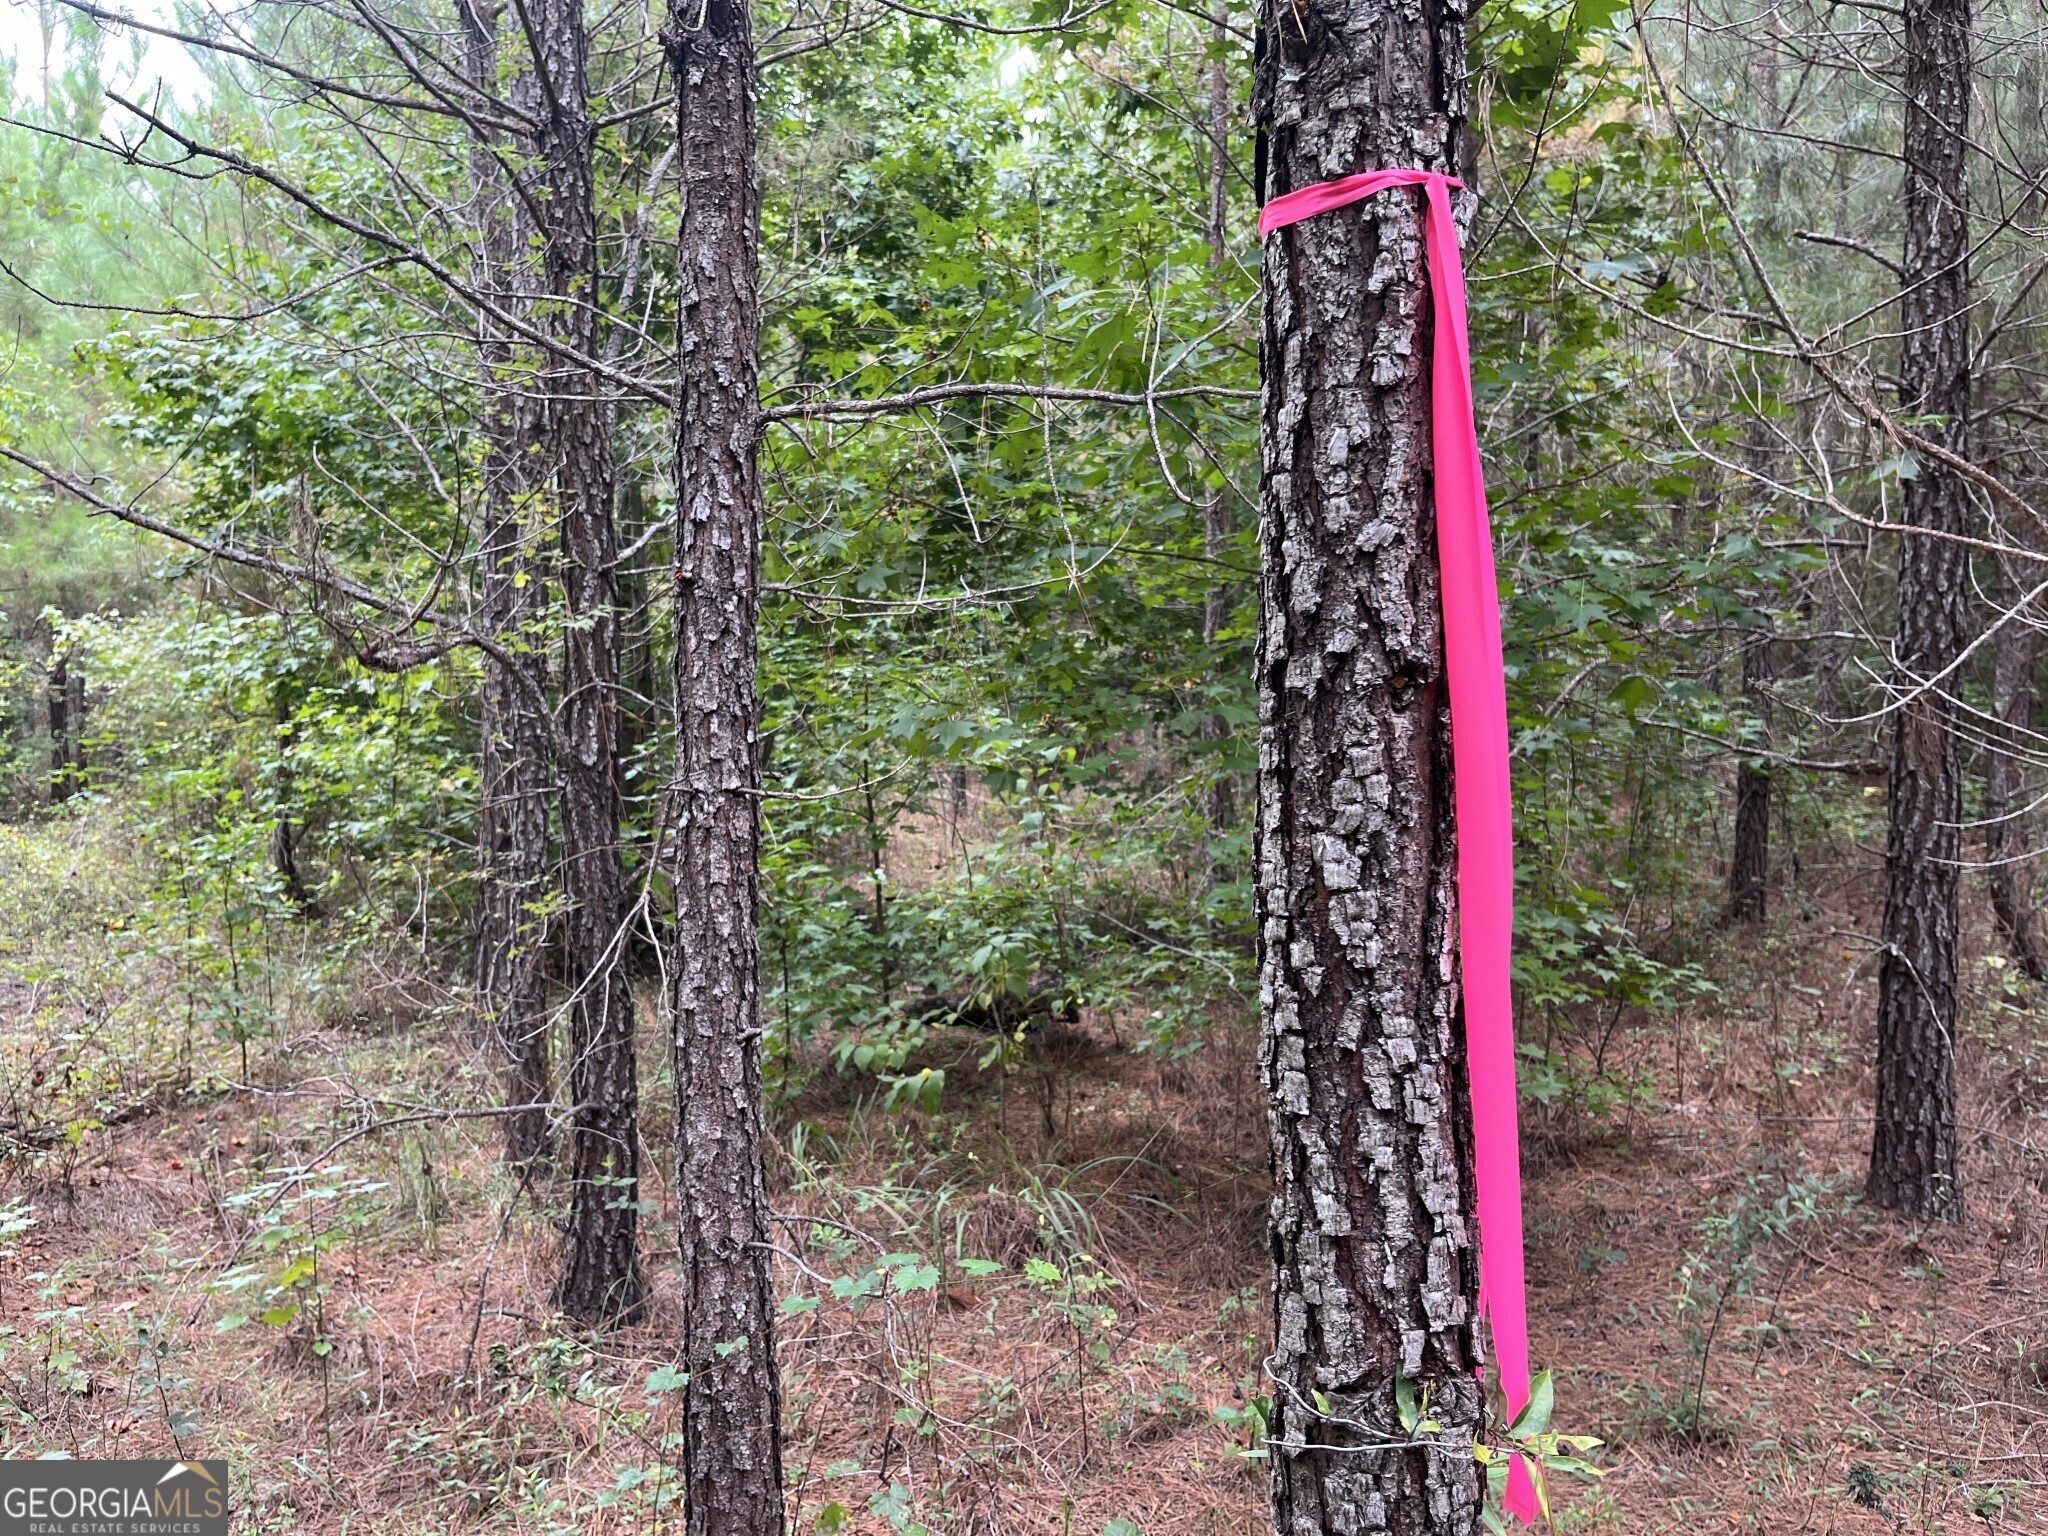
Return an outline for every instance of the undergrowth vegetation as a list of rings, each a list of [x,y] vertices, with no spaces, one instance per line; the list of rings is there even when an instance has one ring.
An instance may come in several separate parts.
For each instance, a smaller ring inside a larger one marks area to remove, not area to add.
[[[670,365],[683,357],[672,71],[651,12],[581,12],[601,376],[603,612],[571,611],[569,521],[507,437],[520,410],[593,405],[428,278],[508,261],[518,302],[548,324],[584,303],[490,215],[490,175],[444,91],[429,133],[388,105],[384,39],[310,7],[288,101],[254,56],[212,54],[182,115],[271,179],[110,145],[145,58],[109,47],[114,20],[45,10],[45,67],[0,66],[0,314],[18,343],[1,373],[0,894],[0,1455],[227,1457],[247,1532],[638,1534],[681,1529],[684,1348],[677,1077],[683,823],[714,790],[758,811],[758,872],[716,868],[727,919],[759,916],[758,965],[724,994],[745,1027],[731,1126],[748,1128],[759,1065],[790,1528],[802,1536],[1243,1536],[1267,1530],[1275,1396],[1269,1161],[1256,923],[1259,688],[1316,659],[1261,654],[1260,304],[1249,7],[989,5],[973,17],[761,2],[758,95],[762,541],[744,603],[742,784],[684,782],[677,733],[715,711],[679,695],[686,566]],[[2048,970],[2030,950],[2029,783],[2036,647],[2012,648],[2037,531],[1970,525],[1969,610],[2006,614],[1938,678],[1959,711],[1964,892],[1954,1028],[1966,1223],[1899,1221],[1864,1202],[1884,922],[1899,507],[1935,469],[1865,404],[1814,383],[1786,315],[1810,311],[1856,390],[1896,373],[1897,101],[1876,4],[1798,18],[1854,63],[1793,78],[1781,18],[1501,0],[1472,17],[1467,231],[1474,380],[1501,578],[1516,837],[1514,992],[1539,1397],[1479,1448],[1496,1485],[1516,1447],[1544,1461],[1558,1531],[2048,1530]],[[2009,214],[1970,249],[1995,464],[2038,487],[2039,22],[1999,10],[1979,155]],[[559,1302],[586,999],[624,970],[638,1185],[603,1162],[601,1210],[636,1214],[647,1305],[617,1328],[572,1325]],[[537,1103],[514,1104],[483,937],[506,908],[500,969],[532,982]],[[586,819],[571,817],[570,666],[609,624]],[[625,910],[579,959],[566,869],[615,873]],[[1441,1455],[1431,1401],[1392,1371],[1395,1454]],[[506,1156],[508,1115],[538,1108],[554,1155]],[[408,232],[405,260],[315,204]],[[1404,709],[1439,681],[1403,664],[1384,684]],[[1425,609],[1434,572],[1374,572]],[[1338,435],[1326,457],[1394,451]]]
[[[247,1469],[250,1529],[639,1530],[673,1513],[678,1426],[665,1283],[642,1327],[598,1337],[563,1328],[548,1308],[554,1186],[497,1158],[489,1062],[464,1033],[456,955],[419,941],[399,883],[381,928],[284,907],[249,930],[246,955],[280,1000],[251,1034],[198,1005],[189,948],[165,943],[141,909],[171,891],[161,844],[112,804],[80,798],[60,817],[5,829],[8,1201],[0,1210],[0,1338],[8,1454],[112,1455],[203,1446]],[[828,1017],[778,1036],[771,1161],[795,1529],[826,1532],[1003,1529],[1254,1531],[1264,1515],[1264,1145],[1243,1009],[1216,1002],[1169,1032],[1143,981],[1017,1037],[944,1025],[865,1036]],[[2045,1258],[2033,1154],[2043,1130],[2029,1086],[2048,1073],[2028,983],[1979,965],[1965,1089],[1984,1224],[1901,1234],[1855,1198],[1862,1065],[1845,1046],[1868,970],[1837,935],[1854,909],[1822,904],[1827,873],[1755,951],[1688,945],[1663,1011],[1555,999],[1548,1045],[1530,1040],[1532,1301],[1539,1357],[1557,1368],[1556,1429],[1607,1441],[1598,1485],[1553,1487],[1565,1530],[1675,1529],[1709,1508],[1947,1529],[1964,1516],[2023,1529],[2041,1489],[2027,1437],[2048,1391],[2048,1341],[2018,1319]],[[905,863],[963,845],[980,873],[1058,852],[976,791],[891,845]],[[968,878],[929,871],[900,899],[966,934]],[[1076,915],[1028,956],[1087,955],[1092,930]],[[651,1147],[673,1134],[656,1081],[643,1131]],[[1854,852],[1809,846],[1805,868],[1846,871]],[[644,1195],[659,1212],[671,1197],[660,1160]],[[842,1048],[853,1037],[890,1054],[862,1065]],[[1072,910],[1120,913],[1098,885]],[[1802,968],[1822,985],[1768,983]],[[1142,887],[1120,912],[1146,921]]]

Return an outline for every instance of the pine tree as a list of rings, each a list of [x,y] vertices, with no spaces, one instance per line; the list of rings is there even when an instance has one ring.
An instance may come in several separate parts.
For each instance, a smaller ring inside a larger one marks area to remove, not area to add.
[[[677,911],[670,973],[676,1083],[684,1387],[684,1493],[689,1536],[778,1536],[783,1528],[779,1384],[762,1149],[758,920],[760,767],[756,678],[763,490],[757,457],[759,310],[753,42],[746,0],[683,0],[670,11],[665,41],[678,87],[679,171],[682,185],[674,616],[676,740],[669,864]]]
[[[1916,1216],[1961,1220],[1954,1054],[1957,1027],[1961,778],[1951,672],[1967,638],[1967,559],[1958,537],[1967,533],[1970,505],[1965,479],[1949,466],[1923,455],[1904,491],[1904,521],[1916,530],[1900,539],[1886,887],[1877,1035],[1876,1125],[1866,1190],[1872,1204]],[[1967,168],[1973,33],[1971,0],[1908,0],[1905,10],[1904,248],[1899,378],[1901,405],[1923,435],[1958,456],[1968,454],[1971,391]]]
[[[518,429],[534,415],[516,404],[510,376],[516,351],[500,324],[479,313],[476,342],[480,386],[479,561],[484,626],[499,648],[484,658],[479,730],[478,911],[475,960],[477,1001],[490,1042],[505,1061],[507,1104],[543,1105],[550,1097],[549,1030],[545,937],[533,912],[549,889],[548,733],[540,711],[547,681],[544,656],[534,641],[546,590],[529,549],[527,476],[540,446]],[[479,128],[469,156],[474,282],[503,311],[518,308],[513,275],[519,233],[501,145]],[[467,77],[478,93],[479,118],[497,81],[503,6],[464,0],[461,11]],[[504,1151],[513,1164],[526,1164],[549,1152],[549,1117],[542,1107],[507,1116]]]
[[[614,407],[608,384],[576,359],[600,354],[601,283],[589,90],[589,40],[581,0],[526,0],[521,12],[535,61],[517,102],[536,124],[537,202],[546,212],[541,261],[549,331],[562,350],[549,352],[532,382],[549,483],[545,499],[558,531],[563,599],[561,813],[565,948],[570,992],[571,1198],[556,1298],[568,1315],[586,1321],[631,1317],[640,1308],[643,1290],[636,1251],[639,1156],[633,1002],[626,956],[626,887],[621,836],[619,741],[619,585],[615,514]]]
[[[1396,1380],[1427,1392],[1444,1441],[1470,1440],[1481,1420],[1476,1252],[1455,932],[1455,825],[1430,465],[1429,307],[1420,192],[1404,189],[1290,227],[1266,241],[1263,365],[1264,504],[1258,683],[1262,723],[1256,837],[1263,1046],[1274,1174],[1273,1526],[1277,1536],[1313,1531],[1470,1532],[1479,1527],[1483,1483],[1473,1457],[1431,1449],[1366,1450],[1397,1424]],[[1466,29],[1459,9],[1408,12],[1350,0],[1314,11],[1271,2],[1262,9],[1257,99],[1263,200],[1360,170],[1401,164],[1454,173],[1465,108]]]

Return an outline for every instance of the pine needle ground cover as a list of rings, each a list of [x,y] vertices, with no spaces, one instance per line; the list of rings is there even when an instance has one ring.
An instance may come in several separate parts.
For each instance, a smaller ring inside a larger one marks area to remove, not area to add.
[[[11,915],[0,965],[0,1098],[9,1108],[0,1219],[0,1444],[10,1456],[224,1455],[234,1464],[247,1530],[653,1532],[674,1519],[674,1250],[664,1247],[672,1130],[656,1075],[645,1125],[651,1306],[640,1325],[604,1334],[568,1327],[550,1307],[559,1176],[507,1169],[490,1114],[494,1082],[434,955],[402,941],[362,951],[345,984],[280,1007],[241,1088],[237,1042],[215,1029],[183,1038],[177,965],[126,929],[147,856],[92,816],[6,831],[0,902]],[[2035,1180],[2048,1054],[2029,1025],[2037,995],[1989,950],[1971,971],[1961,1081],[1975,1219],[1963,1228],[1882,1221],[1858,1200],[1869,1076],[1852,1046],[1868,1010],[1871,871],[1854,849],[1804,864],[1809,896],[1752,943],[1711,945],[1703,999],[1657,1019],[1564,1018],[1529,1041],[1530,1269],[1537,1358],[1557,1371],[1557,1428],[1603,1437],[1601,1481],[1556,1486],[1558,1528],[1573,1531],[2026,1531],[2048,1510],[2048,1247]],[[1200,1051],[1145,1051],[1144,1006],[1050,1022],[993,1062],[987,1032],[935,1027],[904,1068],[946,1072],[937,1105],[897,1101],[816,1046],[784,1062],[770,1118],[791,1529],[807,1532],[1258,1532],[1267,1518],[1259,1439],[1267,1324],[1264,1141],[1250,1019],[1218,1009]],[[944,841],[906,836],[906,865]],[[645,1060],[663,1060],[649,1017]]]

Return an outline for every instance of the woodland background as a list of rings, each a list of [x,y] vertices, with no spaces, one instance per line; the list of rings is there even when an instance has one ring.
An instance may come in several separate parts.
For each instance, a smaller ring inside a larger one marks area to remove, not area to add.
[[[32,461],[0,484],[0,1445],[9,1456],[228,1455],[251,1530],[653,1530],[674,1516],[674,1102],[659,1003],[670,895],[655,853],[672,744],[673,467],[677,169],[658,14],[635,2],[586,12],[595,285],[576,322],[609,367],[623,919],[613,941],[639,1026],[641,1313],[593,1332],[555,1309],[563,1170],[505,1159],[504,1068],[475,1000],[487,658],[406,618],[498,623],[549,689],[591,619],[569,616],[549,528],[487,560],[492,411],[549,394],[544,363],[485,357],[474,318],[393,241],[461,273],[486,241],[470,137],[410,108],[462,24],[436,1],[170,8],[138,19],[46,0],[11,10],[0,146],[0,441]],[[1256,737],[1258,277],[1248,11],[1159,3],[914,5],[765,0],[758,10],[764,442],[761,984],[770,1195],[778,1223],[789,1520],[796,1531],[1240,1532],[1267,1527],[1260,1437],[1269,1272],[1247,820]],[[1473,19],[1470,272],[1479,413],[1503,578],[1519,827],[1518,999],[1536,1353],[1557,1375],[1557,1428],[1602,1437],[1602,1478],[1557,1487],[1560,1529],[2047,1530],[2048,965],[2037,923],[2043,741],[2035,716],[2046,528],[1985,497],[1965,557],[1970,650],[1949,677],[1968,773],[1958,1054],[1967,1221],[1901,1224],[1864,1206],[1900,497],[1921,468],[1802,360],[1815,347],[1864,389],[1896,389],[1901,104],[1898,14],[1886,5],[1494,0]],[[2040,7],[1994,3],[1977,18],[1971,236],[1975,457],[2043,505],[2048,35]],[[558,1067],[581,986],[554,862],[522,906]],[[93,496],[187,534],[182,544],[94,510]]]

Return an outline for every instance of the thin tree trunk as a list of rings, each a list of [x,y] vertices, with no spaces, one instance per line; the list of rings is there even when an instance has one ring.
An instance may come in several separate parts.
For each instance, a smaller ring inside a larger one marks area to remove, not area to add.
[[[1216,56],[1209,61],[1209,139],[1208,200],[1205,230],[1208,246],[1208,265],[1213,275],[1219,313],[1223,306],[1223,270],[1229,258],[1227,221],[1228,139],[1230,116],[1230,86],[1224,51],[1229,38],[1227,6],[1218,0],[1211,13],[1210,45]],[[1204,508],[1204,553],[1211,562],[1227,561],[1234,524],[1226,486],[1214,485],[1207,490]],[[1203,643],[1213,647],[1228,624],[1234,594],[1231,585],[1218,575],[1206,595],[1203,618]],[[1229,827],[1237,816],[1234,786],[1220,756],[1209,798],[1208,819],[1213,832]],[[1202,737],[1219,744],[1230,739],[1230,725],[1218,714],[1203,722]]]
[[[1766,915],[1769,863],[1769,838],[1772,776],[1768,764],[1761,758],[1745,758],[1737,768],[1734,838],[1729,872],[1728,913],[1731,921],[1760,922]],[[1745,709],[1761,730],[1767,731],[1770,715],[1769,691],[1774,678],[1770,631],[1751,631],[1742,647],[1742,692]]]
[[[652,575],[670,566],[673,547],[656,536],[642,476],[623,463],[618,498],[618,538],[629,549],[645,538],[638,561],[620,567],[620,670],[618,744],[623,847],[629,871],[645,873],[658,856],[652,841],[660,835],[666,776],[655,763],[667,709],[652,621]],[[662,977],[662,934],[650,923],[633,925],[628,935],[627,962],[634,985]]]
[[[493,321],[483,318],[478,333],[482,428],[480,566],[485,629],[510,655],[486,654],[481,705],[478,922],[475,984],[480,1018],[505,1067],[507,1105],[539,1106],[551,1099],[545,926],[534,910],[548,890],[549,787],[546,727],[537,710],[547,684],[545,655],[536,642],[546,603],[546,573],[532,556],[527,516],[529,466],[541,445],[524,440],[518,427],[533,414],[515,409],[510,376],[515,348]],[[518,304],[513,276],[518,240],[506,173],[491,144],[478,144],[470,155],[476,284],[504,309]],[[467,0],[462,9],[467,78],[483,93],[496,90],[503,6]],[[549,1112],[536,1106],[506,1117],[504,1155],[517,1165],[550,1155]]]
[[[1924,457],[1904,493],[1904,521],[1938,536],[1900,540],[1894,722],[1889,784],[1887,883],[1878,1003],[1876,1125],[1866,1191],[1873,1204],[1917,1216],[1962,1219],[1953,1056],[1957,1021],[1961,775],[1951,693],[1959,684],[1947,674],[1965,642],[1966,560],[1956,537],[1965,533],[1969,504],[1962,477]],[[1970,405],[1966,149],[1970,113],[1973,20],[1970,0],[1907,0],[1905,12],[1904,265],[1901,307],[1901,403],[1923,432],[1954,452],[1967,453]]]
[[[1986,855],[1991,902],[1996,925],[2014,962],[2031,980],[2048,980],[2048,960],[2034,934],[2030,874],[2026,775],[2023,756],[2034,724],[2036,692],[2034,675],[2041,655],[2041,635],[2032,623],[2017,618],[2002,625],[1994,638],[1993,706],[2002,728],[1988,744],[1985,791]],[[2019,595],[2011,574],[2001,568],[2000,607],[2010,605]]]
[[[1727,896],[1727,917],[1736,922],[1761,922],[1766,915],[1769,868],[1769,837],[1772,781],[1766,759],[1745,757],[1737,767],[1735,814]],[[1761,737],[1767,739],[1770,720],[1769,692],[1774,676],[1769,626],[1746,633],[1741,653],[1741,692],[1745,712]],[[1767,33],[1759,65],[1757,82],[1765,121],[1780,126],[1778,39]],[[1782,201],[1782,161],[1769,142],[1758,172],[1766,217],[1780,217]],[[1761,429],[1752,429],[1749,458],[1760,471],[1768,468],[1768,439]],[[1765,382],[1761,372],[1754,375],[1759,410]]]
[[[59,653],[53,660],[47,681],[47,705],[51,747],[49,789],[50,803],[60,803],[70,798],[77,788],[71,764],[71,697],[69,656]]]
[[[650,543],[636,567],[622,567],[620,574],[620,702],[619,757],[623,773],[635,776],[624,779],[627,820],[637,854],[658,819],[652,804],[659,796],[660,776],[639,760],[659,738],[664,707],[651,616],[649,571],[660,570],[663,550]],[[628,545],[651,532],[645,481],[635,472],[622,477],[618,494],[618,537]]]
[[[2048,982],[2048,954],[2034,930],[2032,824],[2029,810],[2040,783],[2029,784],[2026,757],[2039,752],[2033,737],[2037,698],[2036,673],[2045,647],[2038,613],[2028,609],[2000,628],[1995,639],[1993,705],[2002,728],[1992,736],[1986,774],[1987,858],[1994,918],[2011,955],[2027,977]],[[2017,224],[2038,226],[2042,222],[2044,173],[2048,173],[2048,63],[2038,51],[2017,60],[2009,150],[2025,190],[2012,215]],[[2029,429],[2025,415],[2014,413],[2015,432],[2000,445],[2000,471],[2029,479],[2037,493],[2045,482],[2039,433]],[[2030,580],[2025,568],[1998,561],[2000,611],[2017,603]],[[2038,547],[2040,540],[2023,526],[2008,526],[1997,535],[2004,541]],[[2033,407],[2038,422],[2039,385],[2022,384],[2015,387],[2016,403]]]
[[[86,740],[87,722],[87,678],[83,666],[74,661],[67,679],[69,696],[70,732],[70,763],[74,785],[83,789],[87,764]]]
[[[1815,577],[1819,592],[1815,604],[1815,621],[1821,633],[1811,649],[1812,669],[1815,675],[1815,703],[1816,723],[1831,741],[1838,732],[1840,661],[1841,649],[1835,635],[1841,626],[1840,584],[1844,577],[1838,565],[1839,556],[1830,551],[1827,564]]]
[[[625,950],[626,887],[622,849],[618,749],[618,580],[614,493],[614,406],[603,381],[588,370],[550,355],[537,379],[562,563],[563,625],[561,819],[566,952],[570,987],[571,1195],[556,1299],[566,1313],[582,1322],[632,1317],[641,1309],[643,1284],[637,1258],[638,1175],[637,1092],[633,1002]],[[552,334],[584,357],[599,353],[599,266],[588,92],[588,40],[581,0],[526,0],[520,8],[534,62],[533,86],[517,102],[539,123],[535,137],[548,221],[542,249]]]
[[[1275,1536],[1317,1532],[1472,1533],[1479,1525],[1484,1480],[1468,1446],[1483,1417],[1469,1121],[1455,928],[1455,850],[1448,711],[1430,472],[1428,295],[1423,264],[1422,193],[1404,189],[1294,226],[1266,241],[1263,345],[1263,487],[1257,896],[1274,1197],[1275,1323],[1271,1468]],[[1453,174],[1465,110],[1463,9],[1404,10],[1351,0],[1311,10],[1265,0],[1260,17],[1257,99],[1261,199],[1374,167],[1413,164]],[[1366,1449],[1399,1438],[1396,1379],[1427,1393],[1440,1430],[1434,1448]]]
[[[291,755],[294,745],[293,701],[283,680],[273,683],[272,704],[279,757],[275,780],[277,816],[273,828],[270,849],[271,864],[283,883],[285,892],[296,913],[304,919],[315,915],[315,905],[298,863],[298,832],[292,814],[297,788]]]
[[[476,984],[481,1014],[505,1067],[506,1104],[534,1106],[506,1117],[504,1155],[516,1164],[550,1155],[548,1102],[551,1096],[546,922],[534,911],[548,891],[548,814],[545,735],[524,686],[504,665],[492,661],[485,668],[481,762],[479,930],[476,957]],[[520,612],[510,578],[520,569],[517,528],[496,520],[486,543],[485,606],[493,634],[511,639],[531,617]]]
[[[763,1181],[758,946],[759,765],[756,665],[762,487],[758,471],[758,205],[755,181],[754,54],[746,0],[675,0],[665,40],[679,94],[679,163],[682,186],[675,588],[676,751],[670,864],[677,913],[670,971],[678,1127],[683,1366],[684,1495],[689,1536],[778,1536],[783,1529],[780,1411],[767,1205]]]

